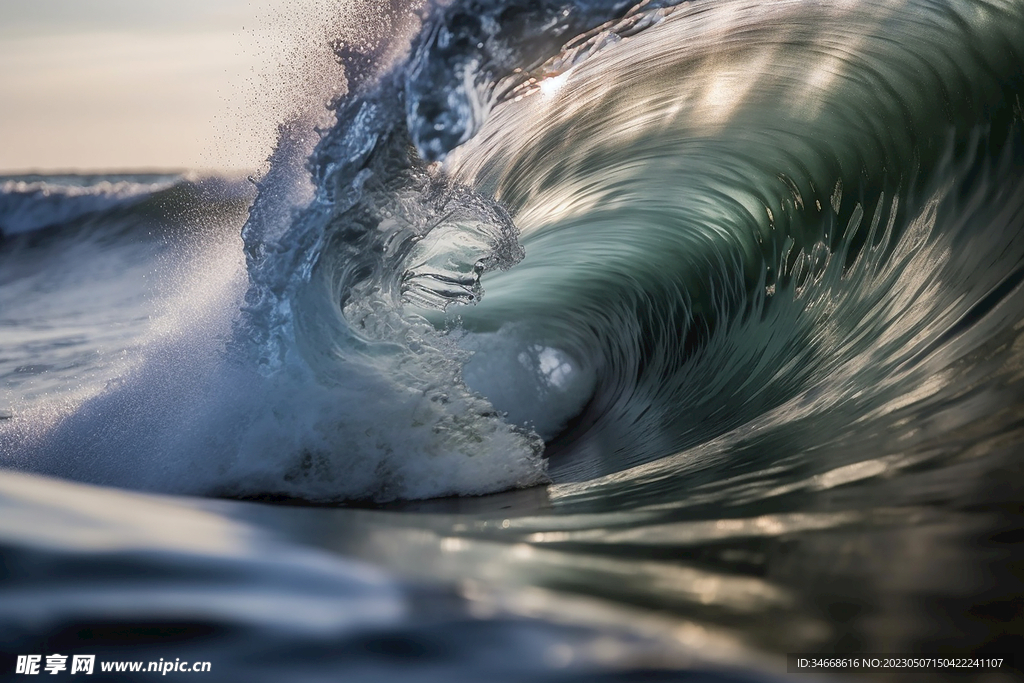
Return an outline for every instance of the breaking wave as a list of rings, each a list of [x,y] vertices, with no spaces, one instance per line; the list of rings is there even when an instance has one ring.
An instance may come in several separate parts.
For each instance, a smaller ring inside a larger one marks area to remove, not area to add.
[[[887,453],[886,426],[944,401],[956,403],[965,382],[996,376],[1018,350],[983,351],[1024,319],[1019,283],[1024,279],[1023,7],[1016,2],[646,2],[542,2],[467,0],[429,9],[405,57],[383,73],[352,70],[348,93],[332,104],[336,118],[307,159],[299,127],[286,125],[241,235],[201,264],[121,379],[60,410],[31,408],[4,426],[0,439],[11,465],[89,481],[155,490],[327,501],[479,494],[546,482],[583,482],[628,471],[639,479],[658,468],[728,468],[741,443],[770,440],[781,426],[809,425],[801,454],[829,447],[828,464],[790,463],[792,467],[836,469],[865,460],[849,430],[868,431]],[[165,186],[130,184],[68,190],[43,213],[36,184],[4,184],[4,195],[23,203],[0,213],[18,231],[147,197]]]

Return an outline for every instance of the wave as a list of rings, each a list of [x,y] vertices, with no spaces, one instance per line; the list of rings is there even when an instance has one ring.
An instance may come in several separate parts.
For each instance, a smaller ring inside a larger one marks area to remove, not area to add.
[[[485,302],[461,314],[464,329],[488,331],[513,323],[593,369],[599,384],[584,413],[549,451],[555,480],[577,480],[614,472],[699,445],[785,405],[811,390],[827,395],[832,412],[851,399],[861,407],[914,389],[928,376],[919,357],[938,354],[960,319],[1015,291],[1021,262],[1021,8],[1014,3],[972,4],[831,5],[734,3],[720,8],[698,3],[660,17],[626,46],[599,31],[584,62],[557,58],[541,68],[547,77],[510,93],[473,140],[454,152],[447,164],[450,174],[496,198],[514,217],[528,256],[517,268],[490,279]]]
[[[728,450],[709,447],[722,439],[768,438],[779,425],[830,425],[838,430],[894,418],[903,407],[953,393],[961,375],[945,371],[1024,318],[1020,281],[1024,278],[1024,108],[1024,8],[1017,2],[712,3],[518,2],[469,0],[430,8],[404,60],[381,74],[361,76],[333,105],[336,119],[307,160],[300,125],[285,126],[242,233],[243,253],[214,254],[126,377],[55,417],[19,417],[0,437],[20,440],[14,466],[138,488],[248,497],[275,495],[322,501],[477,494],[547,482],[584,482],[646,467],[730,468]],[[863,460],[864,453],[841,449],[830,454],[829,469]]]
[[[250,183],[225,178],[170,174],[135,174],[124,176],[113,175],[31,176],[9,177],[0,181],[0,239],[33,232],[89,222],[97,223],[135,213],[141,217],[175,213],[175,208],[216,200],[222,202],[252,201]]]

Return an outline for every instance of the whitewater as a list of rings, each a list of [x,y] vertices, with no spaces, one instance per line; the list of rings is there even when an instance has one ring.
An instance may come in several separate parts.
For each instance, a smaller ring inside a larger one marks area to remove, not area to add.
[[[318,680],[347,670],[359,680],[635,680],[642,677],[773,680],[791,652],[1007,653],[1017,650],[1024,394],[1024,4],[1016,0],[624,2],[620,0],[458,0],[419,7],[395,41],[371,54],[337,43],[348,81],[329,104],[330,126],[286,120],[264,173],[248,178],[176,174],[10,176],[0,182],[0,540],[10,572],[0,609],[4,650],[43,636],[70,651],[73,629],[103,622],[101,642],[159,658],[158,643],[112,635],[135,620],[184,628],[183,652],[253,680]]]

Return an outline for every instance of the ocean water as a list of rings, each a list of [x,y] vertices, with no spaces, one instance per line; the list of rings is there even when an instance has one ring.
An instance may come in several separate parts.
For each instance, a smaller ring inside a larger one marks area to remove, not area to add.
[[[1024,475],[1024,4],[1017,0],[710,1],[458,0],[419,8],[396,43],[369,55],[339,43],[348,89],[330,105],[334,122],[313,135],[304,121],[284,122],[267,170],[252,179],[181,174],[26,176],[0,178],[0,667],[9,675],[19,654],[96,654],[99,661],[210,661],[209,680],[293,681],[782,680],[788,652],[1002,654],[1021,650]],[[917,678],[1012,680],[1019,669],[916,673]],[[875,671],[866,678],[906,680],[907,671]]]

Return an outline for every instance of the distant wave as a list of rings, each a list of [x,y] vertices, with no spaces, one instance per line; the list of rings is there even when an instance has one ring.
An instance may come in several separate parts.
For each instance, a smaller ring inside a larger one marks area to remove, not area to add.
[[[149,201],[174,200],[176,195],[188,194],[208,197],[223,201],[232,198],[248,198],[252,191],[250,183],[222,178],[174,174],[145,174],[128,176],[104,175],[58,176],[28,176],[0,179],[0,237],[7,237],[99,218],[112,213],[124,213]]]

